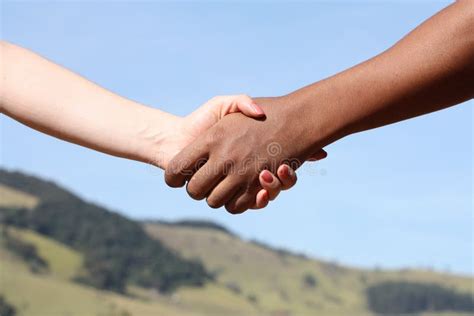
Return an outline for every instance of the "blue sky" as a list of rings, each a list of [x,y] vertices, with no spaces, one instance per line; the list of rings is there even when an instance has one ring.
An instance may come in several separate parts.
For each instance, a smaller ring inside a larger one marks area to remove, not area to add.
[[[183,189],[171,189],[164,184],[162,171],[146,165],[104,155],[39,134],[8,118],[1,117],[1,165],[8,168],[19,169],[57,181],[88,199],[135,218],[179,219],[193,217],[205,218],[222,223],[244,236],[347,264],[368,267],[428,267],[460,273],[473,273],[472,142],[473,100],[454,108],[372,131],[351,136],[327,147],[329,158],[317,164],[304,166],[299,172],[299,182],[293,190],[284,193],[265,210],[236,216],[208,208],[205,203],[189,199]],[[185,115],[214,95],[244,93],[254,96],[280,95],[340,71],[383,51],[421,22],[445,6],[446,2],[285,2],[89,2],[4,2],[1,20],[2,38],[31,49],[113,91],[134,100],[180,115]]]

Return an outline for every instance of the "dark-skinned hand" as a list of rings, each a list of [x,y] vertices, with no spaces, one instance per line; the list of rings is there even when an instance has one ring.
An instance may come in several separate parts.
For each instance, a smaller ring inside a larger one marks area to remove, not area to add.
[[[190,145],[184,149],[173,158],[165,172],[165,182],[172,187],[182,187],[188,180],[187,187],[188,194],[195,199],[202,199],[207,197],[207,202],[211,207],[216,208],[225,205],[227,210],[234,214],[241,213],[252,207],[257,193],[261,188],[259,182],[259,174],[262,170],[266,169],[275,174],[280,165],[287,164],[295,171],[304,161],[324,158],[327,154],[322,150],[314,150],[311,133],[305,126],[305,116],[286,98],[260,98],[255,100],[264,110],[267,118],[260,120],[252,120],[238,113],[226,116]]]

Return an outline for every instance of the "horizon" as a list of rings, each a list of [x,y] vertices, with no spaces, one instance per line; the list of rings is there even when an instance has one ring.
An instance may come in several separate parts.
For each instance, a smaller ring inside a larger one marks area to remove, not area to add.
[[[298,172],[299,180],[294,188],[284,192],[265,209],[236,216],[208,208],[204,202],[191,200],[183,189],[170,189],[164,183],[162,171],[154,167],[105,155],[40,134],[3,115],[1,119],[1,168],[15,169],[54,181],[82,198],[134,219],[150,217],[165,220],[200,218],[224,225],[246,240],[255,239],[269,244],[353,267],[395,269],[423,267],[459,275],[473,275],[473,239],[472,186],[474,101],[470,100],[456,107],[349,137],[327,147],[328,158],[315,164],[305,164]],[[25,47],[121,95],[178,115],[185,115],[215,95],[245,93],[254,96],[283,94],[331,75],[382,52],[421,22],[450,2],[333,3],[305,2],[290,5],[284,2],[269,6],[264,3],[178,3],[164,2],[116,3],[76,2],[34,3],[3,2],[1,38]]]

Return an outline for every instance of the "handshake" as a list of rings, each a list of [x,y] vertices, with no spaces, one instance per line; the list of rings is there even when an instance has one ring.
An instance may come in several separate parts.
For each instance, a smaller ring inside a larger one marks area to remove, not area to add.
[[[474,6],[472,1],[458,1],[428,20],[385,52],[347,70],[281,97],[251,99],[246,95],[215,97],[187,117],[181,118],[118,96],[71,72],[21,47],[0,40],[0,78],[0,112],[37,130],[73,143],[116,156],[151,163],[165,170],[165,182],[172,187],[180,187],[186,184],[188,194],[195,199],[207,199],[208,205],[214,208],[225,206],[230,213],[241,213],[251,208],[263,208],[283,190],[292,187],[296,182],[295,170],[308,160],[317,160],[327,157],[323,147],[350,134],[376,128],[446,108],[474,98],[474,18]]]
[[[311,150],[314,146],[306,134],[310,129],[305,128],[301,119],[303,115],[297,108],[289,103],[289,98],[264,98],[252,99],[245,95],[215,97],[191,114],[172,123],[175,134],[167,137],[169,141],[161,142],[157,153],[151,152],[151,162],[165,169],[165,180],[170,187],[181,187],[185,185],[188,193],[193,199],[200,200],[206,198],[209,206],[213,208],[226,207],[227,211],[233,214],[241,213],[252,208],[263,208],[283,190],[292,187],[296,181],[295,171],[305,160],[317,160],[327,157],[323,149]]]
[[[186,184],[188,194],[195,199],[207,199],[207,203],[214,208],[225,206],[228,211],[234,214],[243,212],[251,208],[263,208],[283,190],[292,187],[296,182],[295,170],[305,161],[323,159],[327,154],[321,149],[324,144],[322,140],[314,110],[319,108],[298,100],[305,100],[296,94],[284,97],[253,99],[245,95],[215,97],[186,117],[180,117],[118,96],[28,50],[6,42],[0,42],[0,55],[7,66],[0,69],[0,74],[4,79],[0,89],[1,112],[20,122],[37,130],[73,143],[116,156],[153,164],[165,170],[165,182],[172,187],[180,187]]]

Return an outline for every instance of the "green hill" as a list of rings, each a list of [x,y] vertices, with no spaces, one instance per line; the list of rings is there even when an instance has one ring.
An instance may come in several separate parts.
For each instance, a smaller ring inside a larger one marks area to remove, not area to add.
[[[162,292],[169,292],[182,285],[190,285],[201,286],[211,277],[199,262],[184,259],[163,245],[160,241],[151,239],[144,231],[140,224],[97,205],[85,201],[52,183],[18,173],[0,171],[0,183],[13,189],[35,196],[39,199],[38,204],[32,208],[16,208],[12,206],[0,208],[3,223],[8,225],[31,230],[64,244],[84,254],[83,266],[86,273],[77,276],[76,280],[96,287],[125,294],[128,283],[156,289]]]
[[[259,243],[245,241],[218,224],[193,220],[174,223],[153,221],[138,223],[98,206],[88,203],[53,183],[19,173],[1,170],[0,178],[0,306],[13,306],[18,315],[184,315],[243,315],[247,316],[258,315],[345,315],[404,314],[411,312],[426,315],[471,315],[474,311],[472,278],[419,270],[382,271],[355,269],[309,258]],[[119,278],[120,287],[108,287],[95,280],[101,272]],[[47,265],[42,269],[34,268],[40,261]],[[168,283],[166,290],[159,286],[165,279]],[[143,282],[143,278],[157,282]]]
[[[414,282],[418,284],[437,284],[447,288],[472,295],[473,278],[469,278],[418,270],[382,271],[371,271],[347,268],[337,264],[310,259],[278,249],[273,251],[269,246],[263,247],[259,244],[243,241],[237,237],[218,230],[164,225],[155,223],[145,223],[145,227],[150,235],[161,240],[168,246],[178,251],[185,257],[200,259],[210,271],[216,274],[216,282],[233,290],[237,295],[248,298],[255,297],[255,305],[261,310],[277,315],[365,315],[369,311],[366,290],[373,286],[387,282]],[[194,295],[199,295],[199,291],[194,291]]]

